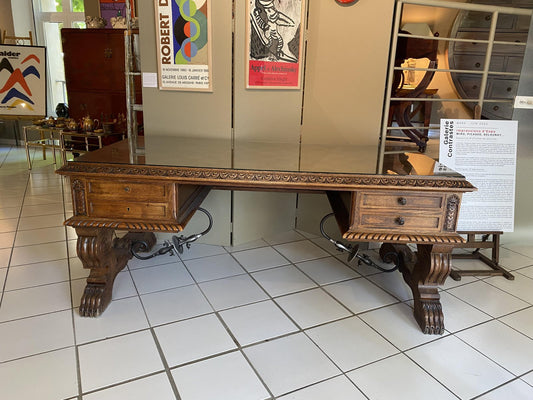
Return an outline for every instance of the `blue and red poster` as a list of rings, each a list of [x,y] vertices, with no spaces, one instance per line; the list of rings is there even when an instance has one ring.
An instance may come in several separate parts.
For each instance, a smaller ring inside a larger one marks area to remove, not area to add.
[[[300,85],[302,44],[303,36],[301,29],[303,20],[305,2],[301,0],[248,0],[247,7],[249,17],[248,32],[247,88],[267,88],[298,89]]]
[[[46,115],[46,57],[45,48],[34,46],[0,45],[0,115],[25,116],[42,116]]]
[[[210,66],[211,62],[210,33],[210,0],[156,0],[156,20],[159,78],[159,88],[174,90],[196,90],[211,91],[212,87]]]

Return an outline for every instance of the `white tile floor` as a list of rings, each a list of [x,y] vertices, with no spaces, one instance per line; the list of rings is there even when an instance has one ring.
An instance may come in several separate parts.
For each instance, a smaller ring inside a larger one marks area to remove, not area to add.
[[[273,399],[292,400],[427,399],[533,399],[533,246],[506,245],[506,235],[502,237],[501,264],[513,272],[517,279],[464,277],[460,282],[448,280],[440,293],[445,313],[446,334],[439,336],[422,335],[412,316],[412,296],[398,273],[386,274],[366,266],[348,265],[323,239],[293,231],[233,248],[196,244],[180,258],[165,256],[143,262],[133,259],[116,279],[112,303],[99,319],[80,318],[77,308],[87,274],[75,254],[75,232],[60,225],[71,212],[68,189],[49,161],[41,161],[37,152],[33,170],[28,172],[23,148],[0,147],[0,378],[2,399],[79,399],[94,400],[113,399],[252,400]],[[483,267],[479,262],[461,260],[453,263],[459,268]]]

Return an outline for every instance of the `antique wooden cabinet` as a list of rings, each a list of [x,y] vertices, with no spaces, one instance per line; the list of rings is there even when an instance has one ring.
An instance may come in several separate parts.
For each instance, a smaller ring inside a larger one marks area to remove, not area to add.
[[[64,55],[66,86],[71,117],[78,119],[88,114],[94,118],[103,119],[115,118],[120,114],[126,114],[125,54],[124,45],[124,29],[65,29],[61,30]],[[138,94],[140,104],[140,90]]]

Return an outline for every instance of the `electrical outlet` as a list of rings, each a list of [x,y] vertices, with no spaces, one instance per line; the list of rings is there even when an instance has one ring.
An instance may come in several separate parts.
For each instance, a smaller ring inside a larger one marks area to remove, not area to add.
[[[533,96],[516,96],[515,99],[514,108],[531,109],[533,109]]]

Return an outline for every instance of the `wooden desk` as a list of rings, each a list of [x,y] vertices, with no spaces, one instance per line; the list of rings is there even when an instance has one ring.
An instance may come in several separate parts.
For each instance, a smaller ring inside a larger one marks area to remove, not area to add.
[[[391,155],[386,164],[392,174],[380,175],[351,173],[180,166],[152,162],[148,163],[148,153],[132,162],[126,140],[83,155],[56,171],[70,177],[74,216],[66,221],[65,225],[75,227],[78,236],[77,253],[83,264],[90,272],[80,306],[80,314],[84,316],[98,316],[110,302],[114,278],[131,257],[130,246],[134,240],[143,240],[152,247],[155,243],[154,232],[181,232],[211,189],[326,193],[329,199],[343,237],[348,240],[359,242],[383,242],[381,254],[392,253],[399,255],[399,267],[414,296],[414,315],[422,330],[429,334],[443,334],[444,320],[437,287],[443,284],[451,269],[451,252],[454,245],[464,241],[455,231],[462,193],[475,190],[462,176],[449,172],[439,176],[440,170],[433,160],[418,153],[412,160],[426,159],[431,162],[429,175],[411,175],[418,167],[410,161],[409,155]],[[128,230],[128,234],[120,239],[114,238],[114,230]],[[416,256],[406,247],[408,243],[416,244],[419,252]],[[200,152],[205,158],[205,149],[199,148]],[[174,161],[181,158],[173,154]]]

